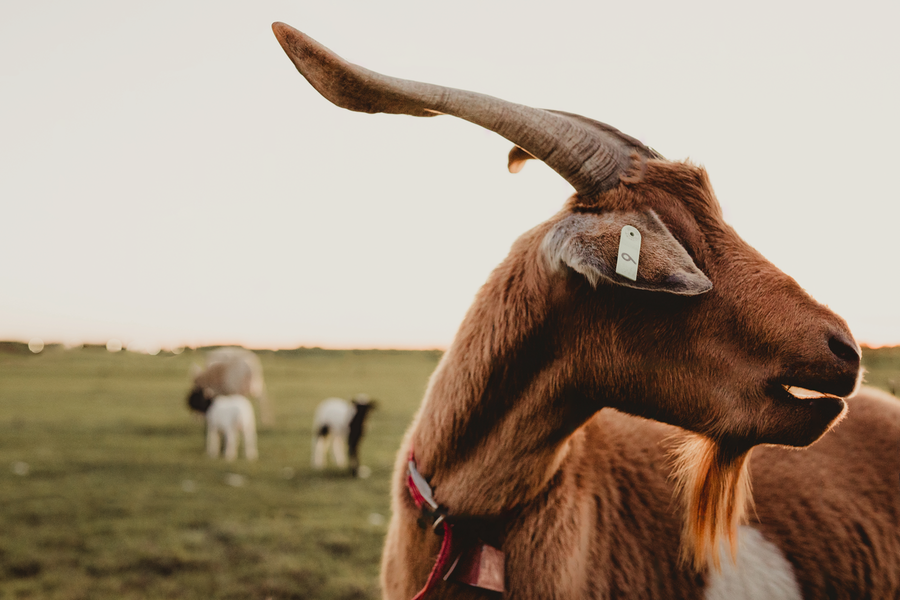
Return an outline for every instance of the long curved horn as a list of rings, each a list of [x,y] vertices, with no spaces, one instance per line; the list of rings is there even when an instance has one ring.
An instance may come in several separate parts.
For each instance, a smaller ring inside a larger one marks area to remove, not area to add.
[[[360,112],[402,114],[424,117],[447,114],[467,120],[499,134],[526,151],[527,155],[540,159],[566,179],[581,196],[590,196],[616,187],[619,183],[619,176],[629,170],[632,154],[636,152],[646,158],[658,158],[657,154],[636,140],[607,125],[577,115],[533,108],[477,93],[385,76],[347,62],[305,34],[285,24],[276,22],[272,27],[279,42],[300,73],[326,98],[338,106]],[[519,169],[523,160],[529,156],[517,155]],[[514,170],[510,153],[510,170]]]

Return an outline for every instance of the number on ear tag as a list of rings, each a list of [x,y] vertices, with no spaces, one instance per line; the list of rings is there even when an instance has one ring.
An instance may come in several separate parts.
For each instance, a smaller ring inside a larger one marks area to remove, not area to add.
[[[638,265],[640,253],[641,241],[641,234],[637,229],[629,225],[622,227],[620,239],[616,269],[617,273],[633,281],[637,280]]]

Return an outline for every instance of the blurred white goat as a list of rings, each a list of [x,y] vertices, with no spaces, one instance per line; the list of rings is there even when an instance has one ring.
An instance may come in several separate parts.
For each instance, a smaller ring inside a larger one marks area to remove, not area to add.
[[[261,422],[265,425],[270,425],[274,422],[268,397],[260,360],[254,352],[242,348],[224,347],[206,353],[206,368],[194,365],[191,371],[193,386],[188,401],[189,407],[199,412],[205,412],[213,398],[222,395],[240,394],[246,397],[252,397],[259,403]]]
[[[321,470],[325,465],[329,443],[331,444],[333,457],[337,466],[345,469],[348,465],[348,448],[349,450],[351,475],[357,476],[360,470],[358,454],[359,443],[364,432],[364,422],[369,411],[375,406],[375,402],[366,394],[358,394],[349,402],[340,398],[328,398],[320,403],[315,413],[313,427],[313,468]]]
[[[244,452],[246,460],[256,460],[258,456],[256,426],[253,406],[247,398],[241,395],[236,394],[215,397],[206,412],[207,430],[207,452],[211,458],[217,458],[223,450],[222,441],[224,436],[224,456],[226,460],[235,460],[238,454],[239,437],[243,436]]]

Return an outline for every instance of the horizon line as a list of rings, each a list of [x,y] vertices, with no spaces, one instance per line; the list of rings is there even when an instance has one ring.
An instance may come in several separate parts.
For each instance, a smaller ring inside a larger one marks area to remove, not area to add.
[[[125,350],[137,353],[154,354],[162,351],[179,354],[185,350],[197,350],[221,347],[238,347],[253,351],[269,351],[274,352],[306,349],[313,350],[356,350],[365,351],[369,350],[388,351],[435,351],[446,352],[450,346],[437,344],[427,345],[409,345],[405,344],[387,345],[336,345],[312,342],[289,346],[281,344],[265,345],[256,345],[237,342],[205,342],[178,344],[162,344],[158,346],[144,343],[139,339],[126,343],[118,338],[111,338],[107,340],[47,341],[36,336],[28,341],[21,338],[0,339],[0,344],[19,344],[31,347],[32,343],[38,341],[41,347],[61,346],[67,349],[72,349],[88,346],[110,347],[111,343],[118,342],[120,350]],[[871,350],[900,347],[900,342],[875,344],[859,341],[861,348]]]

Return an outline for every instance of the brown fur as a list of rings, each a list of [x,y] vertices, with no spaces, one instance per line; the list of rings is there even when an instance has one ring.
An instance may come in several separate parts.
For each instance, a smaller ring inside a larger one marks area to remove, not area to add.
[[[753,524],[779,547],[793,566],[804,598],[863,599],[897,598],[900,594],[900,401],[884,392],[864,387],[862,392],[849,400],[848,416],[809,450],[800,451],[771,447],[761,447],[754,450],[751,462],[751,474],[756,502]]]
[[[250,397],[250,370],[241,363],[232,364],[223,362],[218,362],[210,365],[205,369],[195,375],[193,379],[194,387],[210,390],[210,396],[238,394]]]
[[[261,422],[265,425],[274,424],[274,418],[264,379],[260,360],[254,352],[242,348],[222,347],[207,353],[205,369],[195,366],[192,375],[194,389],[203,389],[210,400],[219,395],[229,395],[238,394],[255,400],[260,408]]]
[[[439,537],[416,526],[417,514],[404,486],[405,459],[411,444],[439,503],[455,515],[479,518],[479,531],[506,551],[509,598],[697,597],[704,584],[704,572],[722,538],[732,537],[750,499],[746,466],[749,449],[760,443],[808,445],[825,433],[841,409],[779,402],[767,392],[772,381],[803,377],[847,393],[854,387],[858,365],[842,363],[828,348],[829,338],[852,339],[844,323],[758,254],[725,225],[704,171],[689,165],[650,160],[640,180],[596,198],[573,197],[559,215],[522,236],[479,293],[448,352],[433,375],[422,406],[399,453],[393,493],[394,513],[383,558],[383,584],[386,598],[411,598],[424,582],[438,549]],[[541,255],[542,239],[569,214],[652,209],[715,286],[709,293],[687,298],[613,285],[602,279],[595,289],[579,274],[553,271]],[[677,430],[624,416],[610,409],[683,427],[698,436],[679,448],[671,439]],[[434,597],[482,597],[475,589],[448,582],[440,586]],[[678,565],[680,551],[690,558],[698,570]],[[679,509],[675,478],[686,505]],[[679,550],[684,528],[686,549]],[[672,471],[671,455],[680,456]]]
[[[670,453],[676,450],[682,434],[674,428],[604,409],[568,439],[568,451],[557,474],[533,501],[495,520],[488,537],[501,542],[506,554],[511,598],[701,598],[706,577],[682,565],[677,554],[682,520],[674,500]],[[877,391],[865,388],[851,403],[848,417],[831,433],[807,450],[758,447],[748,461],[758,506],[750,512],[750,523],[780,548],[792,564],[805,598],[893,598],[900,589],[900,442],[900,403]],[[397,484],[394,497],[395,521],[386,546],[384,580],[386,598],[412,598],[432,566],[440,539],[414,525],[417,514]],[[494,598],[490,594],[454,583],[444,584],[428,598]],[[394,553],[399,537],[408,544],[405,552]]]

